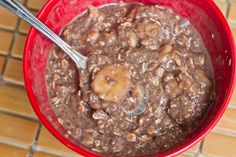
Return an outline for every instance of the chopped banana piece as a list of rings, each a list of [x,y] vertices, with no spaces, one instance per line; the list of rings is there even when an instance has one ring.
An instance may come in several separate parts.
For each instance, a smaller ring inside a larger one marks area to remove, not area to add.
[[[101,70],[97,72],[91,85],[95,93],[102,99],[106,101],[114,102],[116,103],[120,101],[128,92],[130,88],[131,84],[131,77],[129,72],[124,66],[117,64],[115,65],[105,65],[105,66],[101,68]]]
[[[99,24],[100,23],[105,19],[105,16],[103,12],[99,11],[99,9],[98,8],[91,5],[88,6],[89,12],[89,16],[92,20],[96,20]]]
[[[134,47],[133,48],[137,46],[138,42],[138,38],[134,32],[131,32],[129,35],[129,42],[128,40],[130,47]]]

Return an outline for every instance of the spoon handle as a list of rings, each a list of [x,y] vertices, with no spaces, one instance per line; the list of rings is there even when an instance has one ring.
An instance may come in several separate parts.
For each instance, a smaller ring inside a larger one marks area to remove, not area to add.
[[[84,69],[86,68],[86,65],[87,57],[84,56],[79,53],[64,41],[39,20],[17,0],[0,0],[0,6],[2,6],[4,7],[21,18],[22,19],[26,21],[43,34],[51,40],[56,44],[80,67]]]

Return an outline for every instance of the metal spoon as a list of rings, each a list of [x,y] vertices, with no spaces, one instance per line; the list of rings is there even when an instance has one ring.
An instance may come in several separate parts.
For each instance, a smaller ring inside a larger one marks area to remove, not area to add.
[[[29,10],[24,7],[18,0],[0,0],[0,6],[2,6],[10,11],[22,19],[26,21],[40,32],[43,34],[60,47],[70,58],[74,61],[78,68],[86,69],[87,57],[82,55],[74,49],[64,41],[57,35],[45,25],[40,21],[32,14],[31,14]],[[127,112],[128,111],[124,112],[128,115],[135,116],[142,114],[145,110],[147,106],[147,104],[146,100],[145,100],[138,102],[138,106],[135,110]]]
[[[125,114],[132,116],[136,116],[140,115],[146,111],[144,110],[146,110],[149,99],[149,93],[146,91],[145,90],[143,97],[139,99],[138,99],[136,103],[137,103],[137,108],[133,109],[135,110],[128,111],[128,110],[124,108],[120,108],[125,112]]]
[[[56,44],[73,60],[79,69],[80,68],[85,69],[86,67],[87,57],[83,56],[64,41],[51,30],[34,16],[34,15],[30,13],[30,11],[25,8],[18,0],[0,0],[0,5],[4,7],[21,18],[26,21],[43,34]]]

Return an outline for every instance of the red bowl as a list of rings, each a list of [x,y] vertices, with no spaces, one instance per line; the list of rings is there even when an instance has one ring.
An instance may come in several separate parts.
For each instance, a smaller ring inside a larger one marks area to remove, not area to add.
[[[153,155],[154,156],[174,156],[183,152],[201,140],[215,125],[219,120],[228,105],[234,87],[235,69],[235,47],[233,37],[229,27],[224,17],[212,0],[123,0],[126,2],[140,2],[148,5],[151,4],[159,4],[167,6],[173,9],[174,12],[190,20],[200,33],[209,52],[212,60],[214,70],[216,98],[205,117],[197,128],[191,133],[187,135],[187,139],[167,151]],[[31,28],[25,45],[24,60],[24,79],[27,92],[32,105],[39,118],[49,131],[59,140],[67,146],[78,153],[87,157],[90,156],[103,156],[101,155],[90,152],[80,144],[80,142],[71,137],[59,123],[51,107],[46,87],[45,70],[48,56],[53,45],[54,44],[33,28]],[[118,0],[49,0],[43,7],[38,14],[38,18],[56,33],[59,34],[62,28],[78,15],[85,10],[89,4],[97,6],[105,4],[120,1]]]

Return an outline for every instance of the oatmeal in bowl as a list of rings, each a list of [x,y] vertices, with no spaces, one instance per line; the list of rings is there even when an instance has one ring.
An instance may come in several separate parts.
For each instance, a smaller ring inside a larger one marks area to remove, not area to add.
[[[190,141],[189,135],[194,137],[198,128],[202,126],[212,107],[218,101],[218,93],[216,73],[215,68],[216,61],[212,59],[212,49],[208,48],[210,42],[206,43],[206,36],[202,36],[202,31],[198,32],[198,26],[170,6],[157,4],[147,5],[140,3],[119,3],[97,6],[92,4],[88,5],[88,10],[86,10],[61,28],[61,38],[82,54],[88,57],[86,69],[78,68],[70,58],[59,48],[52,45],[47,50],[47,59],[43,66],[45,70],[44,77],[46,91],[43,95],[47,97],[45,107],[51,116],[47,117],[47,112],[45,115],[55,128],[61,129],[61,135],[72,140],[74,145],[78,145],[85,150],[94,154],[101,154],[107,156],[119,156],[162,155]]]

